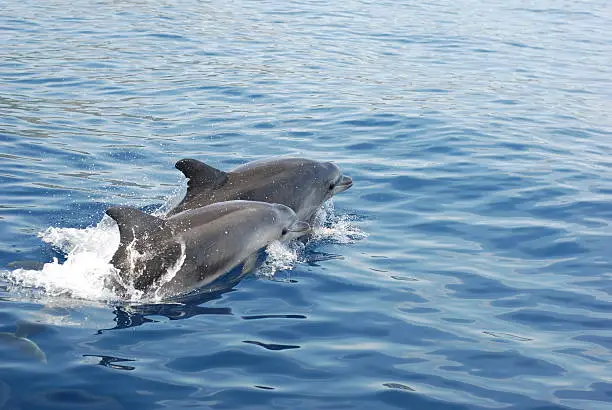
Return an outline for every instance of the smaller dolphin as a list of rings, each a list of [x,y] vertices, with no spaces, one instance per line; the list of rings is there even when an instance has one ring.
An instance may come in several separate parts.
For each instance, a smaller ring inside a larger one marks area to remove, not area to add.
[[[293,209],[299,220],[311,223],[316,212],[322,204],[336,194],[349,189],[352,185],[352,178],[343,175],[339,167],[330,162],[322,162],[301,158],[287,158],[281,157],[250,162],[227,172],[219,170],[195,159],[181,159],[175,165],[189,180],[186,196],[177,206],[169,211],[169,216],[188,210],[218,202],[233,200],[249,200],[283,204]]]
[[[136,289],[146,292],[156,290],[157,294],[165,298],[182,294],[206,285],[243,263],[243,274],[254,266],[258,251],[275,240],[289,240],[300,236],[311,227],[306,223],[298,220],[295,213],[288,206],[252,201],[227,201],[182,212],[164,220],[144,213],[135,208],[123,206],[108,209],[106,213],[117,222],[120,234],[120,245],[110,262],[120,271],[119,282],[131,282]],[[111,283],[120,291],[125,291],[125,287],[120,283]]]
[[[27,337],[39,332],[40,332],[39,326],[25,322],[18,322],[15,333],[5,332],[0,332],[0,344],[13,347],[19,349],[25,356],[33,358],[42,363],[47,363],[47,358],[45,352],[34,342]]]

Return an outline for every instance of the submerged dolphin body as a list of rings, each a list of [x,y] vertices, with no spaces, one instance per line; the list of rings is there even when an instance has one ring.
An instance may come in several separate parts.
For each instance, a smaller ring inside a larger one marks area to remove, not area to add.
[[[221,171],[195,159],[182,159],[174,165],[189,179],[187,192],[184,198],[176,207],[169,211],[169,216],[188,210],[218,202],[233,200],[249,200],[283,204],[293,209],[301,221],[311,222],[316,212],[326,200],[352,186],[352,178],[343,175],[341,170],[332,162],[322,162],[301,158],[274,158],[250,162],[227,172]]]
[[[40,332],[39,325],[32,324],[27,322],[18,322],[15,333],[5,332],[0,332],[0,345],[11,346],[18,349],[27,357],[35,358],[38,362],[47,363],[47,358],[45,352],[34,342],[27,337]]]
[[[121,244],[110,261],[120,272],[119,281],[110,285],[124,292],[128,283],[146,293],[154,290],[164,298],[179,295],[209,284],[243,262],[243,273],[251,269],[257,256],[257,252],[275,240],[289,240],[300,236],[309,229],[309,225],[298,220],[295,213],[288,206],[252,201],[228,201],[186,211],[165,219],[158,218],[131,207],[113,207],[105,212],[118,223]]]

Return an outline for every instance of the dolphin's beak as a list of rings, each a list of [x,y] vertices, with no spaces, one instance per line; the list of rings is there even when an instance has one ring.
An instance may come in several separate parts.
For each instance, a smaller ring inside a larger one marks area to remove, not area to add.
[[[339,183],[337,183],[334,189],[334,194],[336,194],[344,191],[348,189],[352,186],[353,182],[351,177],[343,175],[343,176]]]
[[[297,221],[291,226],[290,231],[290,232],[299,233],[303,233],[309,230],[310,230],[310,226],[308,223],[301,221]]]

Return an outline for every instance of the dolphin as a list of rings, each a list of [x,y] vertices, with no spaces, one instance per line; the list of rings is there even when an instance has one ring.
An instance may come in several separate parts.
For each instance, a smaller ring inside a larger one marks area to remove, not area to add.
[[[336,194],[349,189],[352,185],[352,178],[343,175],[338,166],[330,162],[323,162],[301,158],[287,158],[281,157],[254,161],[240,166],[228,172],[217,169],[195,159],[181,159],[174,166],[189,179],[186,195],[178,205],[169,211],[168,216],[175,215],[183,211],[223,201],[236,200],[258,201],[283,204],[293,209],[299,220],[311,223],[316,212],[322,204]]]
[[[0,344],[14,347],[20,350],[25,356],[36,359],[38,362],[47,363],[47,357],[44,351],[34,342],[27,337],[40,332],[40,325],[36,325],[25,322],[18,322],[16,330],[14,333],[8,332],[0,332]]]
[[[242,274],[252,269],[259,250],[275,240],[290,240],[303,235],[311,227],[306,223],[298,220],[293,210],[285,205],[253,201],[228,201],[188,210],[164,219],[147,214],[135,208],[124,206],[110,208],[105,212],[119,224],[120,245],[110,261],[119,272],[119,278],[109,285],[119,292],[125,292],[127,283],[149,295],[152,291],[163,298],[180,295],[209,284],[242,263]]]

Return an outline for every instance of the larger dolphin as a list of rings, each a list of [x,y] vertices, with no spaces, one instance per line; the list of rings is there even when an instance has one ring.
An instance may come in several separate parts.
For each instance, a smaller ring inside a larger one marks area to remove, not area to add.
[[[189,179],[187,192],[184,198],[176,207],[169,211],[169,216],[188,210],[218,202],[233,200],[249,200],[283,204],[293,209],[301,221],[311,222],[314,215],[324,202],[334,195],[352,187],[352,178],[343,175],[339,167],[330,162],[322,162],[301,158],[285,158],[281,157],[250,162],[227,172],[217,169],[195,159],[182,159],[174,165]]]
[[[212,282],[223,274],[244,263],[243,269],[248,270],[254,262],[258,251],[274,240],[289,240],[300,236],[309,229],[309,225],[298,220],[295,213],[288,206],[252,201],[228,201],[189,210],[165,219],[158,218],[131,207],[116,207],[108,209],[106,213],[117,222],[120,234],[120,244],[110,262],[120,271],[119,281],[113,284],[120,291],[125,291],[127,283],[144,292],[155,290],[157,295],[167,297],[183,294]]]

